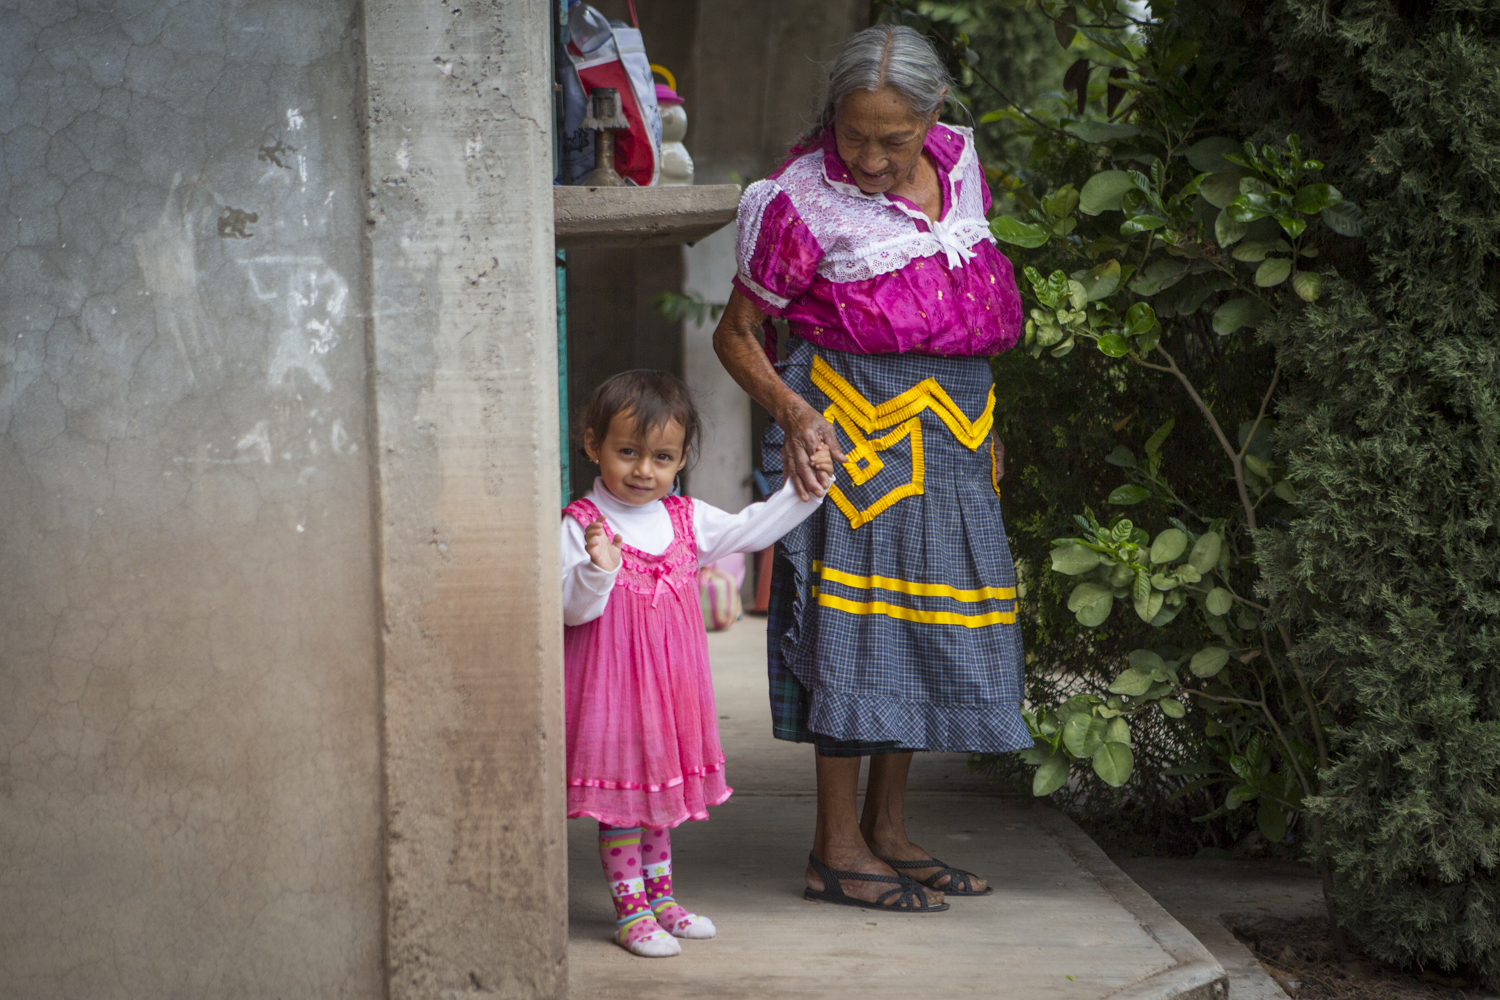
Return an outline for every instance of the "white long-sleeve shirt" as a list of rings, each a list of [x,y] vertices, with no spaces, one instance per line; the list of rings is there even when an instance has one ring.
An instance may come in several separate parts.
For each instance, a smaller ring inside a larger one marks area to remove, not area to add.
[[[731,514],[695,499],[692,506],[699,565],[707,565],[731,553],[764,550],[814,512],[823,503],[820,497],[801,502],[790,480],[775,496]],[[561,542],[564,624],[580,625],[602,616],[619,570],[606,571],[594,565],[585,548],[585,527],[572,516],[562,518]],[[623,542],[651,555],[663,554],[671,544],[674,534],[670,516],[662,500],[639,506],[618,500],[597,477],[593,489],[586,497],[596,505],[613,531],[622,537]]]

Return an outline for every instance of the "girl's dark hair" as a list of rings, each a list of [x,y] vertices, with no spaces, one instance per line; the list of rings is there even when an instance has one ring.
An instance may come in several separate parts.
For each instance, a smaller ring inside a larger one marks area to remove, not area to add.
[[[601,447],[613,418],[620,413],[629,413],[641,431],[650,432],[675,420],[684,428],[684,458],[692,457],[700,429],[700,418],[689,389],[678,377],[668,372],[641,369],[613,375],[594,391],[582,414],[581,426],[585,442],[590,431],[596,447]]]

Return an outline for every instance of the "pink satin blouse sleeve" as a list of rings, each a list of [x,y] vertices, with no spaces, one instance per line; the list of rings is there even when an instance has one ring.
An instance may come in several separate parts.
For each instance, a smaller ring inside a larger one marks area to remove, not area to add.
[[[774,317],[782,317],[790,302],[802,296],[812,284],[823,251],[798,213],[789,195],[773,180],[763,180],[749,187],[742,198],[737,215],[737,259],[741,263],[733,284],[762,311]]]

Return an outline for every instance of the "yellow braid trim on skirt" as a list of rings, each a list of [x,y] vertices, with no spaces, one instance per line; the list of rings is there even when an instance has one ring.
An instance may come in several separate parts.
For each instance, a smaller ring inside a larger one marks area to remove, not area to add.
[[[903,498],[923,494],[925,471],[920,420],[922,411],[931,409],[948,427],[958,441],[972,451],[978,449],[992,430],[995,395],[991,386],[984,412],[972,422],[935,379],[929,378],[878,406],[870,402],[820,357],[814,357],[810,380],[832,400],[824,415],[829,421],[843,428],[852,443],[844,468],[857,486],[869,481],[885,467],[877,452],[887,450],[903,439],[910,439],[912,480],[890,491],[866,508],[857,508],[837,485],[831,486],[827,494],[855,529],[869,522]],[[893,432],[874,439],[869,435],[896,426]]]

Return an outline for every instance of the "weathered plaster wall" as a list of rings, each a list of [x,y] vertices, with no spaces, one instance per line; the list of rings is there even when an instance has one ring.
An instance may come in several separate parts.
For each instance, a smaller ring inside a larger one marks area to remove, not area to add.
[[[0,4],[0,996],[14,998],[380,997],[381,916],[377,634],[367,421],[357,16],[355,0],[3,0]]]
[[[447,997],[447,991],[527,998],[560,997],[566,992],[566,897],[560,595],[557,540],[559,500],[556,307],[552,213],[550,29],[548,4],[535,0],[448,1],[369,0],[365,17],[369,89],[370,234],[382,552],[390,992],[395,999]]]
[[[603,381],[620,372],[640,368],[664,370],[683,375],[684,346],[680,324],[668,321],[652,302],[659,293],[683,289],[684,263],[682,246],[658,246],[633,249],[576,249],[567,251],[567,314],[569,407],[575,426],[591,394]],[[572,442],[570,474],[575,498],[590,490],[599,468],[587,459],[576,439]]]
[[[765,175],[782,161],[789,146],[815,118],[826,78],[825,69],[848,36],[868,25],[871,6],[866,0],[827,0],[815,3],[802,0],[697,0],[694,92],[688,104],[689,130],[685,143],[694,157],[697,183],[724,183],[737,174],[746,184]]]
[[[725,510],[738,510],[752,501],[751,477],[750,400],[719,361],[712,342],[716,321],[700,324],[690,320],[683,324],[684,378],[693,389],[704,423],[702,452],[692,472],[693,495]],[[686,267],[684,290],[712,302],[725,302],[737,266],[735,256],[736,226],[732,224],[682,251]]]

